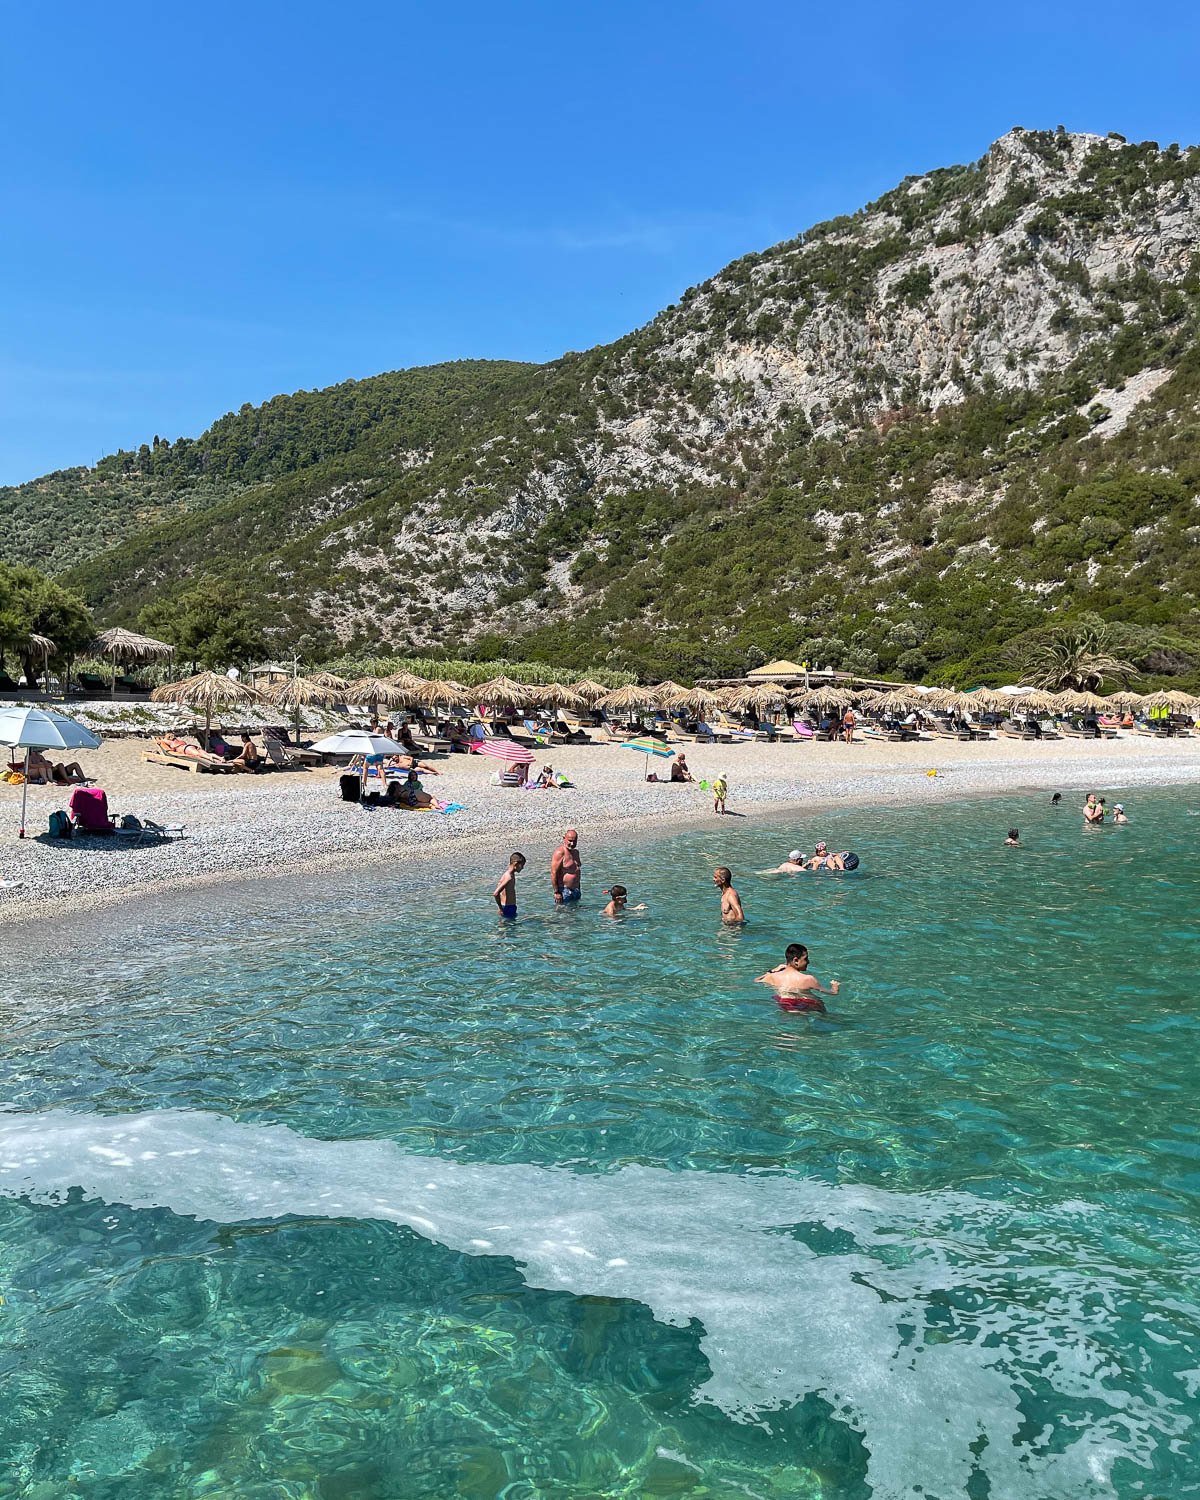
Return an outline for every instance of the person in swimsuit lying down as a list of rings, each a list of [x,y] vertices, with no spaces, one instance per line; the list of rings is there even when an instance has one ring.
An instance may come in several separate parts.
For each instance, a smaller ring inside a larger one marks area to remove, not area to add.
[[[820,998],[821,994],[838,995],[841,982],[834,980],[827,991],[815,977],[808,973],[809,954],[806,946],[794,942],[785,950],[785,963],[759,977],[754,981],[771,987],[781,1008],[791,1011],[810,1011],[826,1013],[826,1007]]]
[[[515,920],[517,913],[517,875],[525,868],[526,859],[522,852],[515,852],[510,855],[509,865],[497,883],[493,895],[501,916],[504,920]]]

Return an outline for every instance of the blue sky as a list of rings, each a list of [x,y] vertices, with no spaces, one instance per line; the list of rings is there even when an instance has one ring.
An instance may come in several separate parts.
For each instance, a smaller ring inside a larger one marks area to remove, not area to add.
[[[476,356],[542,359],[620,336],[732,258],[869,200],[909,173],[976,158],[1012,124],[1090,130],[1184,144],[1200,141],[1200,14],[1193,5],[1159,4],[1150,26],[1125,4],[812,4],[805,0],[582,0],[332,5],[279,0],[37,5],[8,0],[0,57],[0,482],[18,481],[160,435],[194,434],[240,403],[414,364]]]

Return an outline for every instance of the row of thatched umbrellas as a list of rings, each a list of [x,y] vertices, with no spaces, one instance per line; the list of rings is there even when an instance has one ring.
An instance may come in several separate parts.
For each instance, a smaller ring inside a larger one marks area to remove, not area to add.
[[[264,690],[221,674],[208,672],[153,690],[153,701],[183,704],[205,714],[207,732],[213,715],[232,708],[267,704],[295,712],[297,731],[302,708],[347,703],[365,704],[373,711],[401,708],[451,709],[471,702],[502,710],[529,708],[600,709],[613,713],[636,713],[649,710],[676,711],[701,719],[719,710],[758,714],[791,709],[825,712],[853,706],[886,714],[910,710],[1057,713],[1099,712],[1143,708],[1190,712],[1200,709],[1200,698],[1181,692],[1161,692],[1148,695],[1120,692],[1107,696],[1086,692],[1051,693],[1040,690],[1012,693],[981,689],[965,693],[900,685],[889,691],[832,686],[798,693],[763,684],[713,691],[666,682],[652,686],[631,685],[614,689],[587,679],[571,684],[524,684],[502,676],[472,687],[450,679],[425,679],[403,671],[388,677],[349,680],[327,672],[289,678]]]

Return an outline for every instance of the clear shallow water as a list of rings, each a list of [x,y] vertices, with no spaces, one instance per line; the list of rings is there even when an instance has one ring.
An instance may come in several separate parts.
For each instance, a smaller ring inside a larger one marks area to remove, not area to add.
[[[839,812],[817,830],[864,856],[857,877],[756,877],[801,836],[737,823],[596,859],[584,910],[551,909],[540,847],[522,884],[523,920],[500,929],[486,879],[422,890],[410,871],[384,884],[272,885],[223,905],[190,897],[143,931],[109,920],[83,960],[25,958],[0,992],[4,1029],[0,1127],[0,1459],[0,1495],[193,1496],[967,1496],[971,1498],[1200,1494],[1190,1422],[1200,1394],[1200,1148],[1195,855],[1200,791],[1130,797],[1134,825],[1092,833],[1036,796],[923,811]],[[831,1020],[784,1016],[754,979],[793,939],[809,943],[815,973],[844,981]],[[742,933],[720,929],[710,870],[730,862],[751,921]],[[598,919],[599,886],[620,878],[651,911],[616,925]],[[1001,847],[1015,821],[1028,847]]]

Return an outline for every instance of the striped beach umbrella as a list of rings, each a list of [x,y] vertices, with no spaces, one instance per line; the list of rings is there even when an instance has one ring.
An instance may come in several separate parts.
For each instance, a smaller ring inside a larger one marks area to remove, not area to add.
[[[477,741],[471,741],[470,750],[483,755],[502,760],[511,765],[533,763],[536,758],[533,752],[528,748],[515,742],[497,738],[490,738]]]
[[[660,757],[672,758],[675,753],[673,749],[649,737],[640,737],[625,741],[619,748],[638,751],[647,757],[644,764],[647,769],[650,755]]]

